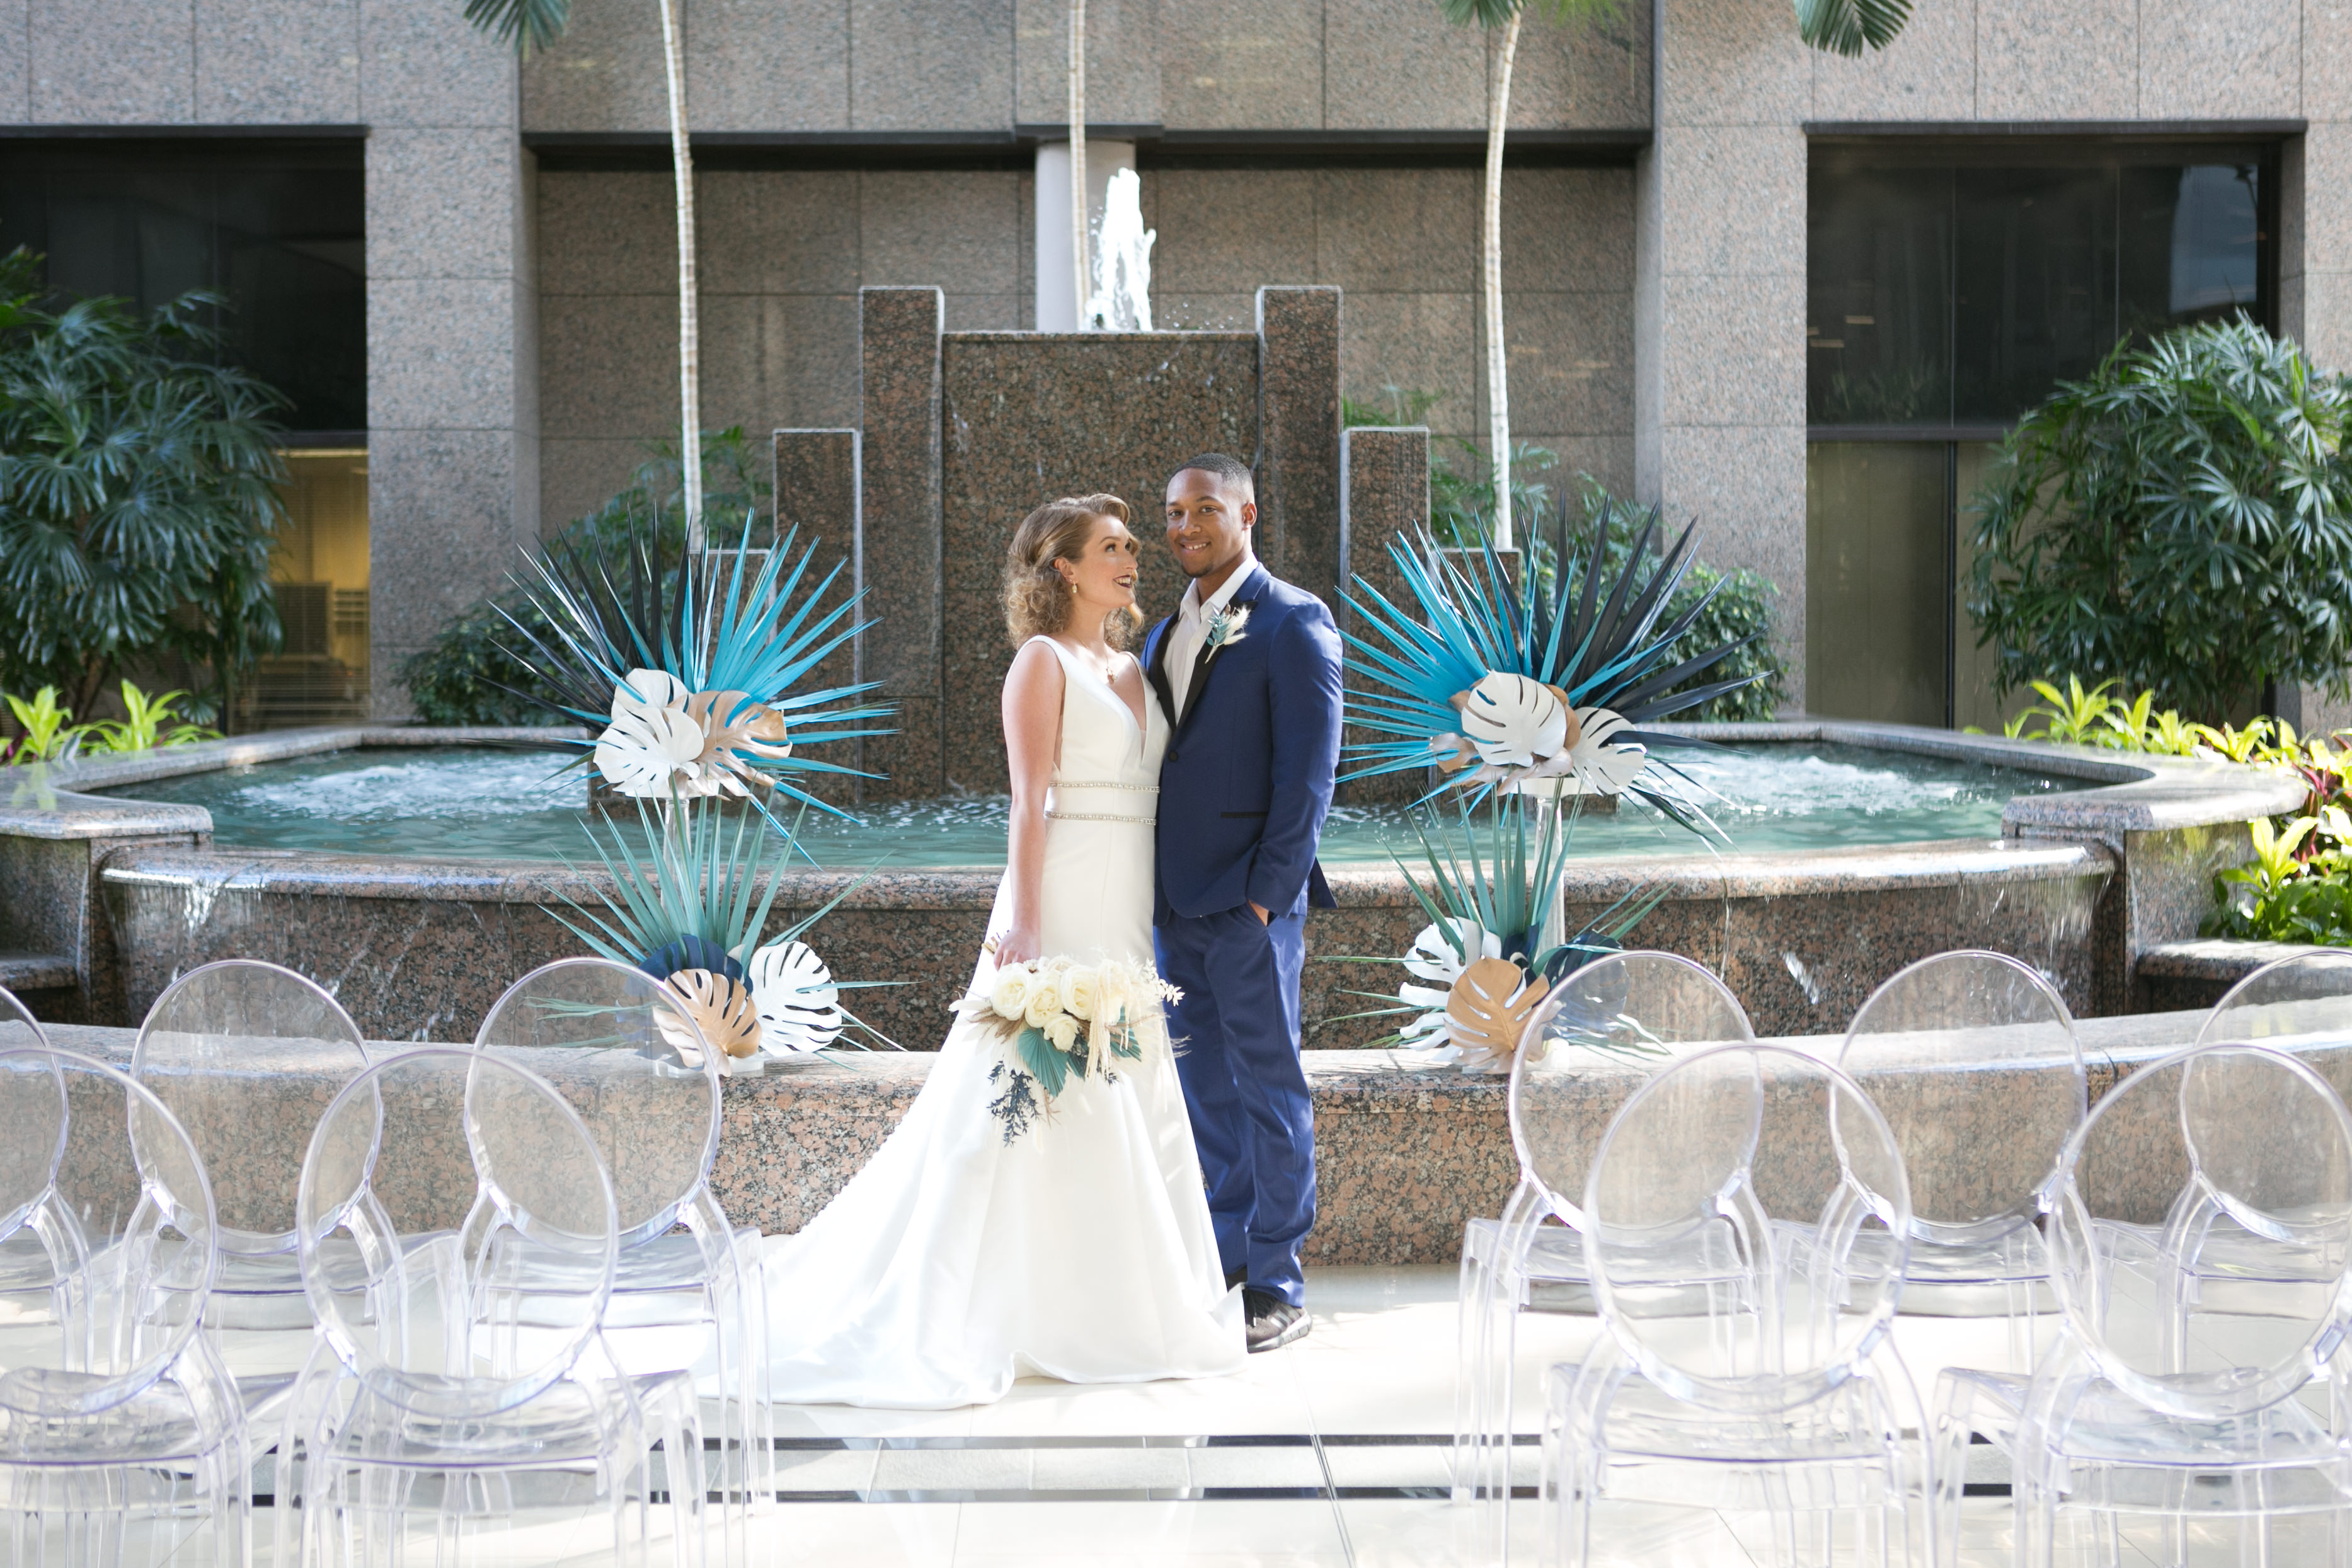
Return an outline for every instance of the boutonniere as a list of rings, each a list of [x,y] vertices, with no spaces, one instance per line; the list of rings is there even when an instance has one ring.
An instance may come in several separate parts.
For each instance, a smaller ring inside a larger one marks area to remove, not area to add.
[[[1250,606],[1244,604],[1213,609],[1206,616],[1204,623],[1204,649],[1212,653],[1244,639],[1250,615]]]

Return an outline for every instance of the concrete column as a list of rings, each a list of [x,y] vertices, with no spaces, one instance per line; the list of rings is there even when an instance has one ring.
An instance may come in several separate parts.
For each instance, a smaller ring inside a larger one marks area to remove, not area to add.
[[[1034,329],[1050,333],[1078,330],[1078,308],[1071,257],[1070,147],[1066,141],[1039,144],[1035,152],[1034,208]],[[1135,167],[1135,144],[1131,141],[1089,140],[1086,142],[1090,257],[1099,232],[1108,181],[1115,171]]]
[[[858,678],[883,684],[881,695],[899,709],[895,736],[864,742],[864,768],[887,779],[863,781],[860,797],[868,800],[925,798],[944,789],[941,728],[943,578],[942,566],[940,346],[945,298],[937,287],[866,287],[861,289],[861,449],[858,560],[867,614],[879,623],[859,638]]]
[[[843,565],[811,617],[812,624],[852,599],[859,587],[860,432],[855,429],[782,429],[772,433],[773,493],[778,536],[794,532],[793,555],[814,547],[815,557],[804,583],[812,587]],[[854,638],[825,657],[799,685],[803,692],[856,684],[857,643]],[[796,746],[795,756],[853,768],[859,767],[859,742],[845,741]],[[828,800],[844,803],[856,799],[856,779],[835,776],[804,780],[802,787]],[[829,637],[866,616],[864,604],[825,634]]]
[[[1341,431],[1339,548],[1340,578],[1349,595],[1366,602],[1358,577],[1391,601],[1409,609],[1411,601],[1389,549],[1401,534],[1411,539],[1427,523],[1430,513],[1428,429],[1418,427],[1358,427]],[[1423,773],[1411,771],[1343,785],[1343,798],[1350,804],[1412,800],[1425,789]],[[1336,607],[1343,632],[1359,636],[1365,635],[1364,619],[1342,604]],[[1346,746],[1381,737],[1349,725],[1342,737]],[[1343,758],[1342,772],[1353,765]]]
[[[1806,548],[1804,331],[1807,147],[1801,126],[1807,112],[1811,67],[1779,0],[1659,0],[1656,130],[1636,169],[1635,451],[1637,498],[1664,505],[1670,522],[1699,519],[1698,554],[1715,566],[1756,568],[1780,586],[1777,644],[1789,663],[1790,707],[1803,707]]]
[[[1265,287],[1256,291],[1256,323],[1261,343],[1260,437],[1257,473],[1260,515],[1255,549],[1272,572],[1338,606],[1334,590],[1341,580],[1340,289],[1334,287]]]
[[[539,531],[539,487],[536,272],[533,251],[534,160],[519,141],[512,51],[473,33],[453,6],[368,8],[361,39],[362,116],[371,125],[365,168],[373,696],[377,717],[404,717],[411,711],[396,670],[446,622],[499,589]]]

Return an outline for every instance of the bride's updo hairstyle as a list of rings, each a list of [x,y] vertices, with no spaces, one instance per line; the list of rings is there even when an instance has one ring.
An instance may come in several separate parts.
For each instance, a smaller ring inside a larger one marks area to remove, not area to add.
[[[1070,586],[1053,564],[1057,559],[1079,560],[1099,518],[1110,517],[1129,525],[1131,516],[1127,503],[1112,494],[1101,493],[1051,501],[1030,513],[1016,528],[1010,546],[1003,576],[1003,599],[1009,637],[1016,648],[1036,634],[1051,635],[1066,630],[1075,602]],[[1123,647],[1141,623],[1139,610],[1130,609],[1108,615],[1103,631],[1114,647]]]

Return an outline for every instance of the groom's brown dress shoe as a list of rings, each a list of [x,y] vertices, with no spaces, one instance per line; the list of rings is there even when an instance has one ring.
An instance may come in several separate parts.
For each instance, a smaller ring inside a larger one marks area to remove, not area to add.
[[[1245,1288],[1244,1294],[1246,1349],[1253,1354],[1277,1349],[1306,1336],[1311,1327],[1311,1319],[1301,1306],[1293,1305],[1269,1292]]]

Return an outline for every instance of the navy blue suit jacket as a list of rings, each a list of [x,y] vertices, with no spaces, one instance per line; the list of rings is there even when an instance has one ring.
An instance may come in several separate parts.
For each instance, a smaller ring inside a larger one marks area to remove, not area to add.
[[[1209,915],[1255,903],[1280,917],[1334,904],[1315,857],[1319,834],[1330,805],[1341,735],[1341,646],[1331,615],[1319,598],[1277,580],[1255,561],[1229,603],[1251,612],[1241,638],[1195,661],[1184,714],[1177,716],[1164,661],[1172,618],[1152,627],[1143,652],[1149,682],[1174,727],[1162,766],[1158,810],[1158,868],[1155,923]]]

